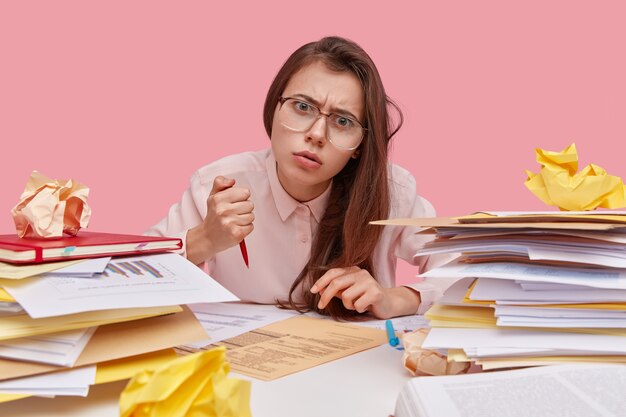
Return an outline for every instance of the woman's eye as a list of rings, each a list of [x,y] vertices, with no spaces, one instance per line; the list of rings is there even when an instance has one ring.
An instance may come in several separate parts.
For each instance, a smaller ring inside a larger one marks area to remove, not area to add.
[[[302,112],[307,112],[311,110],[311,106],[308,103],[296,101],[295,104],[296,109]]]
[[[345,129],[350,128],[354,125],[353,121],[347,117],[337,116],[335,120],[335,124],[340,127]]]

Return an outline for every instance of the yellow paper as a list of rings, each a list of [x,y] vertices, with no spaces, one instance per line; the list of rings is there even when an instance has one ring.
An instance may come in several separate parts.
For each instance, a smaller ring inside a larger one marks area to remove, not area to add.
[[[505,369],[520,367],[554,365],[569,363],[626,363],[626,357],[621,356],[562,356],[540,357],[523,358],[517,357],[490,359],[484,359],[476,360],[475,363],[481,366],[485,371],[490,370]]]
[[[179,357],[172,348],[158,351],[124,358],[111,361],[103,362],[97,364],[96,379],[96,384],[107,383],[131,378],[134,375],[147,369],[157,369],[165,365],[169,362]]]
[[[226,354],[225,348],[217,348],[178,358],[153,371],[148,370],[135,374],[120,396],[120,417],[158,417],[162,416],[175,417],[198,417],[237,416],[246,417],[251,415],[249,406],[250,382],[227,377],[229,366],[225,360]]]
[[[47,263],[28,265],[16,265],[3,262],[0,262],[0,279],[21,279],[53,271],[73,265],[84,261],[82,260],[73,260],[71,261],[51,262]]]
[[[0,301],[7,302],[15,302],[15,299],[3,289],[1,287],[0,290]]]
[[[8,402],[29,397],[31,396],[28,394],[16,394],[0,393],[0,403]]]
[[[578,156],[574,143],[561,152],[548,151],[536,148],[537,160],[542,166],[541,171],[537,174],[527,170],[528,178],[525,183],[526,187],[545,203],[569,211],[580,211],[593,210],[599,207],[612,209],[626,207],[626,187],[620,177],[610,175],[602,168],[594,164],[590,164],[578,173]]]
[[[15,224],[18,237],[41,238],[61,237],[64,233],[72,236],[76,235],[81,227],[87,227],[91,214],[91,210],[87,203],[89,188],[71,179],[67,180],[54,180],[36,171],[33,171],[20,198],[20,201],[11,211]]]
[[[132,308],[84,312],[69,315],[32,319],[26,314],[4,317],[0,322],[0,340],[6,340],[78,329],[106,324],[137,320],[143,318],[178,312],[182,310],[180,306],[166,306],[162,307]]]
[[[155,369],[178,357],[173,349],[162,350],[106,362],[98,363],[97,366],[95,385],[118,381],[131,378],[135,374],[146,369]],[[6,394],[0,393],[0,403],[13,401],[31,396],[27,394]]]
[[[424,315],[429,321],[431,328],[486,328],[506,330],[521,330],[525,329],[535,331],[543,331],[565,333],[573,333],[610,335],[626,337],[626,329],[618,328],[565,328],[531,327],[497,326],[493,309],[484,307],[470,307],[435,304]]]

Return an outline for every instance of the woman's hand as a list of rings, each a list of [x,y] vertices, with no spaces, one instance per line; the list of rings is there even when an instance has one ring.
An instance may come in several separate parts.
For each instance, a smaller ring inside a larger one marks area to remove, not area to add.
[[[188,259],[195,264],[199,264],[206,260],[211,258],[217,253],[236,245],[252,232],[254,217],[253,211],[254,206],[250,199],[250,190],[240,187],[234,187],[235,180],[219,176],[214,179],[213,187],[207,200],[207,214],[202,224],[188,231],[186,243]]]
[[[320,293],[318,308],[322,309],[326,307],[333,297],[340,298],[347,309],[362,313],[368,311],[373,314],[376,318],[383,319],[404,315],[415,314],[419,306],[421,300],[418,292],[406,287],[384,288],[375,280],[369,272],[356,266],[331,269],[318,279],[311,289],[311,293]]]

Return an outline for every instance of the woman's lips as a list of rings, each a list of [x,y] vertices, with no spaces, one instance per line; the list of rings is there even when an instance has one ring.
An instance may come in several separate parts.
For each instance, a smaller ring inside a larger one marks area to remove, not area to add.
[[[319,158],[316,154],[307,151],[303,151],[299,152],[293,154],[294,159],[299,165],[310,169],[314,169],[318,168],[323,164]]]

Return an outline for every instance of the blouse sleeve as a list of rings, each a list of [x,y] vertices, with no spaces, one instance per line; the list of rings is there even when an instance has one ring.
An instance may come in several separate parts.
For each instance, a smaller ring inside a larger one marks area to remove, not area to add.
[[[196,226],[202,222],[207,210],[206,203],[210,191],[206,184],[212,184],[212,180],[208,181],[202,178],[200,171],[198,171],[192,175],[189,186],[184,192],[180,201],[172,205],[169,210],[167,215],[155,225],[149,228],[144,234],[149,235],[175,237],[180,238],[183,243],[182,250],[178,252],[186,257],[186,235],[188,230]]]

